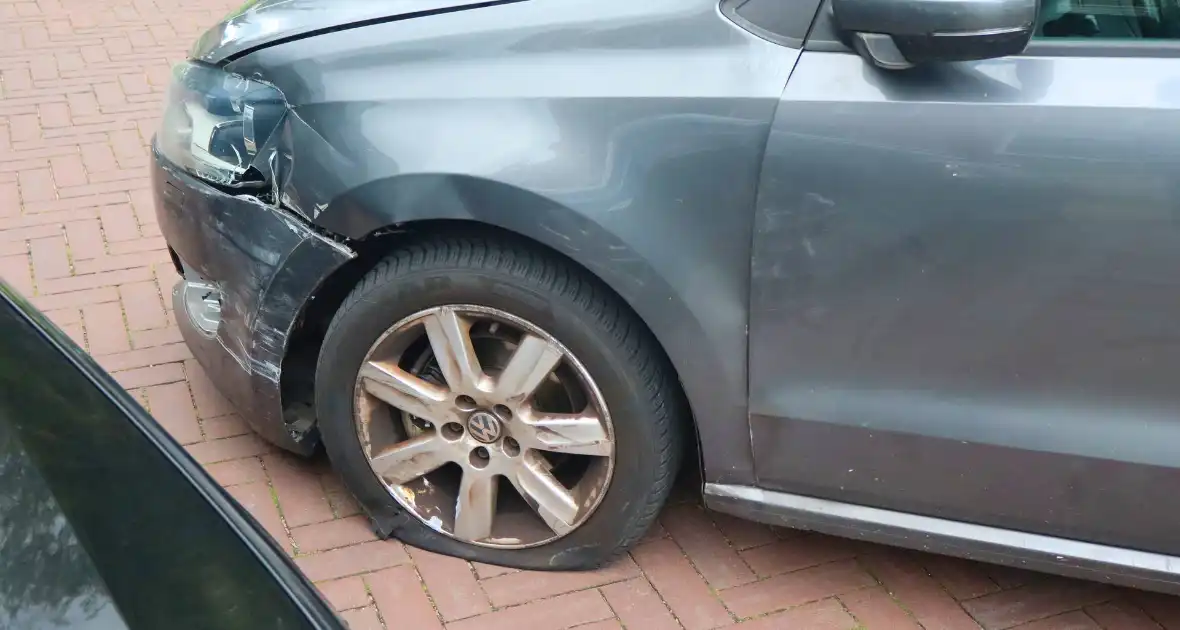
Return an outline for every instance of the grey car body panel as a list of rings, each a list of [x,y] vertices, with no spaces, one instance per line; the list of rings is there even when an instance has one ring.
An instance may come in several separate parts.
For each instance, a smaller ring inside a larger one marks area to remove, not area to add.
[[[387,226],[425,220],[468,220],[496,226],[537,240],[585,266],[621,295],[651,327],[674,362],[702,428],[703,456],[710,480],[744,483],[753,482],[747,415],[746,338],[750,244],[757,177],[773,111],[799,52],[751,35],[721,16],[714,0],[654,0],[646,2],[585,0],[564,2],[556,11],[545,2],[525,2],[374,25],[265,48],[229,63],[228,69],[271,82],[284,92],[292,112],[281,151],[295,160],[281,194],[283,201],[328,231],[356,240]]]
[[[187,344],[211,380],[259,434],[279,446],[300,454],[310,454],[318,444],[318,433],[297,414],[286,414],[281,395],[281,368],[295,322],[304,305],[330,273],[354,257],[354,253],[336,241],[318,234],[312,227],[284,209],[269,206],[248,195],[232,196],[178,170],[154,151],[153,174],[156,212],[163,236],[188,273],[194,273],[215,283],[220,289],[220,323],[214,335],[205,334],[190,322],[179,292],[172,295],[178,326]]]
[[[752,272],[750,371],[752,431],[758,480],[766,488],[895,510],[1178,555],[1180,455],[1180,348],[1175,319],[1180,311],[1180,187],[1175,176],[1180,166],[1180,65],[1169,59],[1023,56],[922,68],[900,74],[875,71],[854,54],[805,51],[783,96],[768,146],[758,202]],[[1150,504],[1152,518],[1128,518]]]
[[[223,20],[203,34],[190,51],[190,58],[210,63],[220,63],[244,52],[277,42],[329,31],[355,27],[379,21],[406,19],[443,12],[465,10],[492,5],[524,0],[250,0],[226,16]]]
[[[822,0],[796,0],[791,10],[785,10],[781,0],[721,0],[719,8],[723,15],[747,30],[767,40],[792,48],[798,48],[802,46],[816,16],[816,10]]]
[[[885,73],[843,48],[822,11],[803,52],[796,50],[819,1],[778,4],[792,17],[766,21],[766,0],[529,1],[458,11],[429,11],[412,20],[340,17],[239,43],[222,39],[202,57],[280,87],[290,107],[286,123],[267,145],[275,196],[289,213],[348,243],[415,221],[455,220],[488,224],[535,239],[588,268],[627,300],[652,329],[677,368],[697,420],[710,506],[740,515],[954,554],[1169,590],[1180,583],[1170,571],[1110,569],[1137,563],[1177,563],[1180,543],[1171,532],[1180,512],[1169,492],[1180,480],[1176,451],[1180,389],[1171,384],[1180,362],[1172,322],[1179,306],[1173,271],[1180,262],[1178,198],[1180,67],[1145,46],[1033,42],[1030,55]],[[1098,552],[1050,559],[1054,539]],[[1022,531],[1037,533],[1040,547],[1010,541]],[[1126,518],[1151,504],[1154,518]],[[311,274],[329,280],[332,263]]]

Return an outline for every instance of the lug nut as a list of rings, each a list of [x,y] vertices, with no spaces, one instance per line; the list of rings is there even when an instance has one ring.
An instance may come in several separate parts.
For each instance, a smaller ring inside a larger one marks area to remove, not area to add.
[[[511,457],[519,456],[520,452],[520,445],[513,437],[506,437],[503,442],[503,449],[506,454]]]
[[[472,467],[478,469],[484,468],[489,465],[490,455],[485,447],[477,447],[471,451],[469,458],[469,462]]]

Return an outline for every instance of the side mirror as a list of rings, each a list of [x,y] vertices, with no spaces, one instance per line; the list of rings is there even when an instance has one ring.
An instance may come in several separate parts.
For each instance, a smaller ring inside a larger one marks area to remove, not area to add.
[[[832,18],[838,28],[849,36],[858,53],[879,67],[887,69],[905,69],[921,63],[980,60],[1018,54],[1024,50],[1035,29],[1038,0],[831,0]]]

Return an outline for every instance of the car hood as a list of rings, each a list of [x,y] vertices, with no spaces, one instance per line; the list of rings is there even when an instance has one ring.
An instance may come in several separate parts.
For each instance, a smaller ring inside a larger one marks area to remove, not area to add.
[[[191,59],[212,63],[219,63],[257,47],[299,37],[382,21],[387,21],[516,2],[521,0],[249,0],[200,37],[190,52]]]

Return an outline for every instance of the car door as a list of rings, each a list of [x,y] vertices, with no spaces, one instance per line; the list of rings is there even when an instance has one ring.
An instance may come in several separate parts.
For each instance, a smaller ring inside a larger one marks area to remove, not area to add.
[[[0,629],[144,630],[164,629],[344,630],[344,623],[277,543],[111,377],[35,308],[0,281]]]
[[[1173,554],[1180,553],[1180,503],[1173,500],[1180,481],[1180,46],[1177,0],[1042,0],[1036,35],[1023,55],[975,62],[936,64],[898,71],[877,70],[841,44],[824,7],[781,99],[766,152],[753,239],[749,360],[751,432],[756,474],[762,488],[903,512]]]

